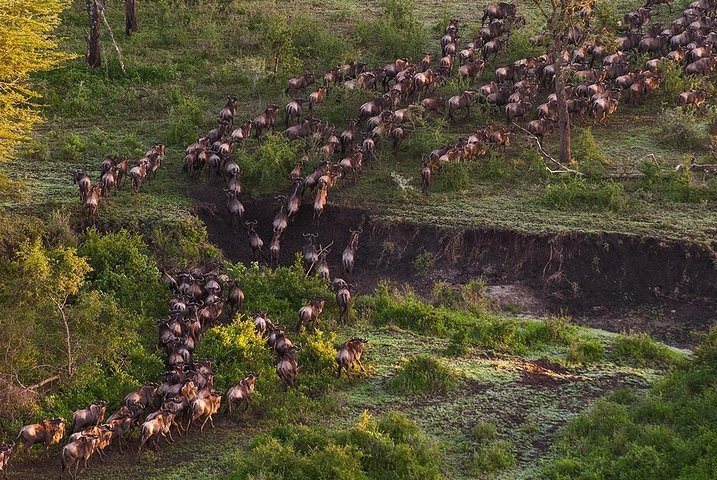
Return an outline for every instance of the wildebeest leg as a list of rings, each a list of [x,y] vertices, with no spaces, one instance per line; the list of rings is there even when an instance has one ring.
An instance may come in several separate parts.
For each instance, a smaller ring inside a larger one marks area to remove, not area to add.
[[[365,373],[365,369],[360,360],[361,359],[356,359],[356,361],[360,367],[363,373],[364,371]]]
[[[165,440],[166,440],[168,444],[170,444],[174,443],[174,440],[171,434],[171,430],[172,429],[168,430],[167,435],[165,435]]]

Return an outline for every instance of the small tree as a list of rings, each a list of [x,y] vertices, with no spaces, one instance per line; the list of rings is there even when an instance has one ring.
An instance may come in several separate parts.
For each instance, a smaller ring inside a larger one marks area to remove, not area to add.
[[[84,284],[85,275],[92,270],[85,258],[78,256],[75,248],[60,246],[50,249],[45,248],[38,239],[24,244],[20,249],[14,264],[15,269],[23,281],[21,285],[14,285],[16,299],[35,306],[40,304],[49,302],[55,310],[64,330],[67,370],[69,376],[74,375],[73,349],[71,332],[69,320],[66,313],[69,299],[77,295]]]
[[[560,138],[560,160],[562,164],[572,163],[571,150],[571,128],[567,102],[566,85],[572,70],[571,62],[565,62],[563,56],[566,51],[572,56],[572,50],[576,45],[580,45],[587,38],[589,28],[587,19],[594,5],[595,0],[530,0],[538,9],[546,24],[552,42],[547,51],[554,58],[555,66],[555,92],[557,99],[558,123]]]

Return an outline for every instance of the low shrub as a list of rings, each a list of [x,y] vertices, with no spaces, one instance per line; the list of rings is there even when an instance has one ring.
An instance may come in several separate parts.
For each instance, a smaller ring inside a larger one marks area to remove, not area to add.
[[[414,268],[419,275],[424,276],[431,272],[439,256],[436,253],[428,251],[423,251],[417,255],[412,263]]]
[[[205,123],[206,121],[198,100],[175,89],[172,93],[171,97],[173,102],[169,112],[169,123],[165,137],[169,145],[184,147],[196,141],[199,136],[204,133],[206,127]]]
[[[299,150],[300,146],[299,142],[290,142],[283,134],[270,132],[264,136],[262,141],[256,149],[250,153],[242,151],[235,157],[242,170],[242,174],[247,183],[252,185],[252,193],[257,194],[281,190],[286,184],[286,172],[291,170],[292,166],[301,156]]]
[[[617,338],[612,345],[611,356],[619,361],[624,361],[644,366],[652,365],[656,364],[665,367],[672,366],[678,363],[682,360],[682,356],[665,345],[659,343],[652,339],[649,334],[643,333],[635,335],[622,335]]]
[[[259,435],[253,440],[249,455],[240,455],[236,469],[228,477],[229,479],[260,478],[275,478],[345,480],[359,480],[366,479],[387,480],[412,479],[429,480],[441,478],[441,452],[412,421],[399,414],[391,413],[377,421],[365,412],[354,427],[340,431],[287,425],[276,428],[266,435]]]
[[[697,203],[706,200],[712,200],[717,199],[717,183],[713,178],[710,182],[703,184],[698,183],[687,165],[678,170],[672,169],[663,169],[651,162],[643,162],[638,169],[644,174],[638,184],[641,189],[652,193],[665,200],[686,203]]]
[[[605,353],[603,343],[596,339],[580,339],[571,343],[568,350],[567,357],[568,362],[583,364],[595,363],[603,360]]]
[[[503,471],[514,465],[516,461],[516,456],[513,450],[513,445],[509,442],[503,440],[481,446],[474,454],[470,462],[469,469],[470,473],[474,475],[494,475]]]
[[[576,336],[576,327],[570,324],[570,317],[551,317],[543,321],[529,321],[525,323],[522,335],[522,343],[529,347],[536,346],[559,345],[566,345]]]
[[[482,445],[486,444],[495,440],[497,436],[497,427],[494,423],[488,422],[478,422],[471,430],[471,439],[477,443]]]
[[[709,142],[709,133],[705,122],[693,113],[687,112],[680,107],[665,108],[659,116],[659,125],[660,133],[657,138],[657,141],[667,146],[679,145],[685,149],[689,149],[704,148]]]
[[[206,227],[197,217],[187,216],[171,223],[164,223],[155,227],[150,233],[149,243],[158,263],[168,270],[177,269],[186,269],[197,265],[221,260],[223,256],[221,252],[209,242]]]
[[[595,185],[591,185],[582,178],[578,177],[571,177],[558,183],[552,183],[547,186],[541,200],[542,204],[550,208],[564,210],[572,210],[581,209],[599,211],[620,211],[626,209],[629,202],[621,183],[607,182]]]
[[[397,375],[391,378],[387,384],[387,388],[390,392],[407,395],[431,393],[436,393],[445,394],[457,388],[460,383],[460,379],[458,374],[435,358],[429,355],[416,355],[408,360],[403,366]]]
[[[470,346],[470,338],[467,329],[458,329],[451,337],[450,341],[445,350],[444,353],[449,356],[459,357],[468,353]]]
[[[475,176],[476,164],[464,162],[455,162],[441,165],[435,176],[430,189],[435,192],[441,192],[446,193],[464,191],[473,185]]]

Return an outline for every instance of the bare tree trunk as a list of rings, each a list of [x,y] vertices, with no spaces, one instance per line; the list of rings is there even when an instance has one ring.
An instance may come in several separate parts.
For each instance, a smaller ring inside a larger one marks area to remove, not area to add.
[[[125,0],[125,9],[126,31],[126,35],[130,36],[131,32],[137,32],[136,6],[136,0]]]
[[[67,366],[68,374],[71,378],[74,374],[73,363],[72,344],[71,339],[71,335],[68,321],[64,310],[67,300],[66,296],[62,303],[56,300],[53,300],[60,314],[63,324],[65,331],[66,350],[67,356]]]
[[[86,8],[89,19],[89,31],[87,35],[87,49],[86,60],[89,65],[96,68],[101,66],[100,43],[100,21],[98,8],[96,0],[86,0]]]
[[[567,104],[566,83],[569,72],[569,67],[564,66],[562,47],[556,52],[555,71],[555,91],[557,100],[558,118],[558,122],[560,138],[560,152],[559,159],[562,164],[567,164],[572,163],[571,152],[571,132],[570,117]]]

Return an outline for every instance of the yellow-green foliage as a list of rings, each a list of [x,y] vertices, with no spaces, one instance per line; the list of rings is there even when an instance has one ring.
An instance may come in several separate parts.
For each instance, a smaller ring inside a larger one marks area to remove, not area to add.
[[[34,125],[40,121],[35,102],[36,94],[28,86],[29,77],[32,73],[50,69],[70,56],[58,51],[58,45],[53,33],[60,21],[59,14],[69,3],[64,0],[6,0],[0,3],[0,82],[0,158],[6,159],[12,155],[13,149],[20,141],[27,139]]]

